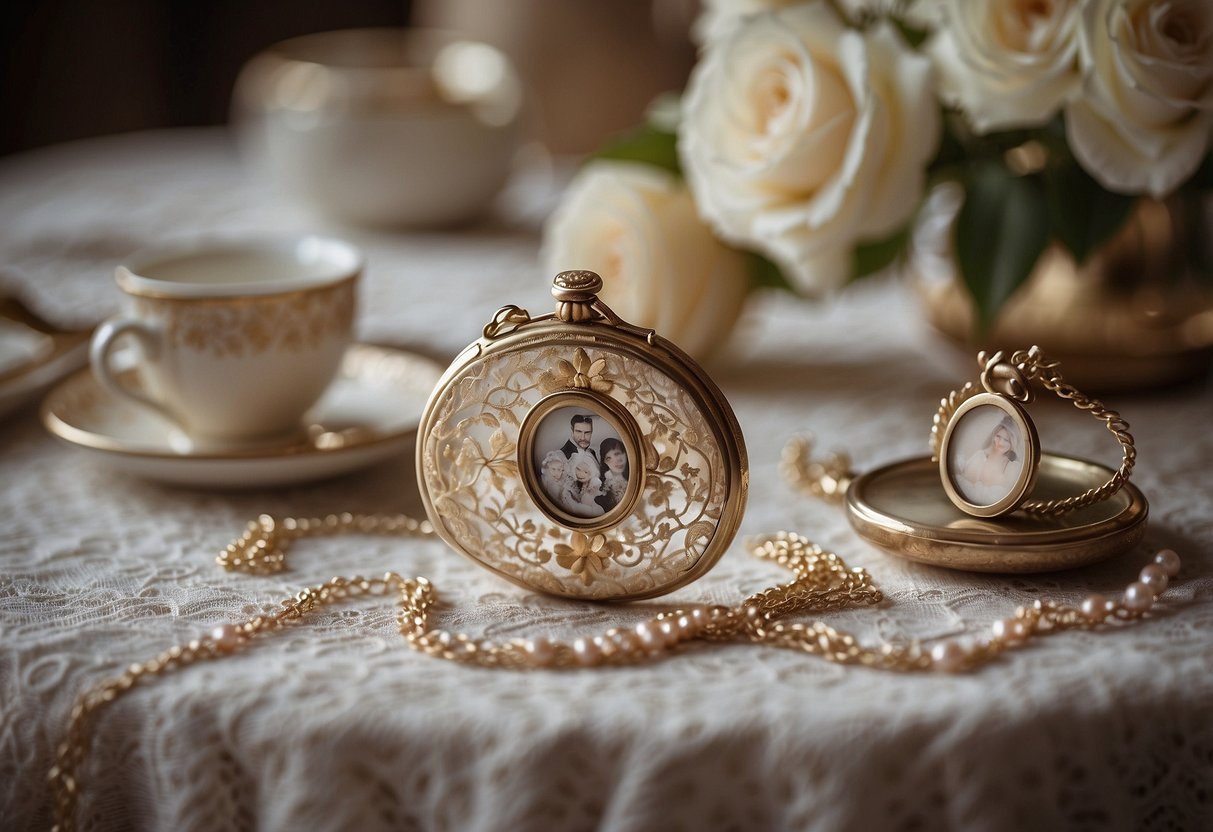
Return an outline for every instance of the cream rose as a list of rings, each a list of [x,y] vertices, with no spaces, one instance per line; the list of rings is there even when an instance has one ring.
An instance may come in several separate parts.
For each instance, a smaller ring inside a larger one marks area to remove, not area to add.
[[[604,280],[603,300],[626,321],[655,330],[696,357],[705,357],[724,341],[737,318],[748,288],[748,268],[745,256],[721,244],[698,216],[690,192],[679,179],[659,169],[636,163],[599,161],[590,163],[575,177],[546,226],[542,258],[548,275],[581,267],[597,272]]]
[[[747,17],[730,34],[707,45],[689,83],[678,139],[683,167],[701,213],[726,241],[761,251],[778,262],[801,289],[815,292],[840,285],[849,274],[854,243],[889,235],[910,219],[923,193],[926,165],[939,144],[940,120],[931,85],[929,60],[912,52],[888,23],[879,23],[862,33],[848,28],[825,3],[817,2]]]
[[[803,1],[804,0],[703,0],[702,9],[692,28],[692,35],[695,42],[702,45],[727,35],[745,17],[761,12],[779,8]]]
[[[1078,162],[1104,187],[1122,193],[1147,193],[1159,199],[1169,193],[1194,172],[1209,148],[1213,127],[1213,3],[1205,0],[1090,0],[1084,10],[1081,31],[1082,57],[1086,72],[1084,95],[1066,107],[1067,137]]]
[[[1048,121],[1079,88],[1081,80],[1078,60],[1079,0],[948,0],[943,9],[944,23],[928,44],[927,50],[935,62],[941,99],[962,109],[978,134],[1010,128],[1037,126]]]

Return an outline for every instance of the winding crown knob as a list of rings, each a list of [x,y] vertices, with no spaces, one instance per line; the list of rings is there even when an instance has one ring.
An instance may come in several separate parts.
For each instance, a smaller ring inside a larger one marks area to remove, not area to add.
[[[586,302],[592,301],[603,288],[602,278],[595,272],[587,270],[571,270],[558,273],[553,280],[552,295],[557,301]]]
[[[552,293],[557,302],[557,314],[562,321],[579,322],[599,317],[592,307],[603,287],[603,280],[597,273],[587,270],[571,270],[558,273],[553,280]]]

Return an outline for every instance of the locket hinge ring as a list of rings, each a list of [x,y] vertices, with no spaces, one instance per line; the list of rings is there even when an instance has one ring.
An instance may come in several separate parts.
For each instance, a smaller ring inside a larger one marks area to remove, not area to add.
[[[978,355],[978,362],[982,367],[980,382],[983,388],[990,393],[1007,397],[1025,404],[1033,401],[1034,395],[1027,376],[1023,367],[1006,360],[1002,351],[997,351],[992,354],[982,351]]]

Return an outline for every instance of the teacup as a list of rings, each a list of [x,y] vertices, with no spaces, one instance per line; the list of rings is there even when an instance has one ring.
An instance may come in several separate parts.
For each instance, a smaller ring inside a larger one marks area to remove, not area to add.
[[[141,252],[116,269],[116,282],[125,295],[124,312],[103,322],[94,335],[89,353],[93,372],[102,387],[177,424],[194,447],[221,447],[260,444],[299,433],[303,416],[334,379],[352,337],[357,283],[364,263],[361,253],[351,245],[335,239],[309,236],[288,240],[248,242],[216,242]],[[134,342],[138,385],[115,362],[115,346],[127,339]]]

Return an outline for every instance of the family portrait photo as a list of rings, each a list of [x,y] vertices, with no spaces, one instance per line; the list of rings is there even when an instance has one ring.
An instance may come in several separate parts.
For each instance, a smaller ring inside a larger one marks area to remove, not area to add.
[[[632,454],[617,429],[607,417],[584,406],[559,407],[546,414],[537,426],[533,448],[533,462],[543,497],[554,512],[580,519],[591,519],[606,515],[620,505],[628,489]]]
[[[1008,496],[1020,478],[1024,462],[1024,439],[1019,428],[1010,417],[998,407],[985,405],[974,408],[964,415],[956,426],[950,444],[948,463],[954,485],[964,499],[977,506],[992,506]]]

